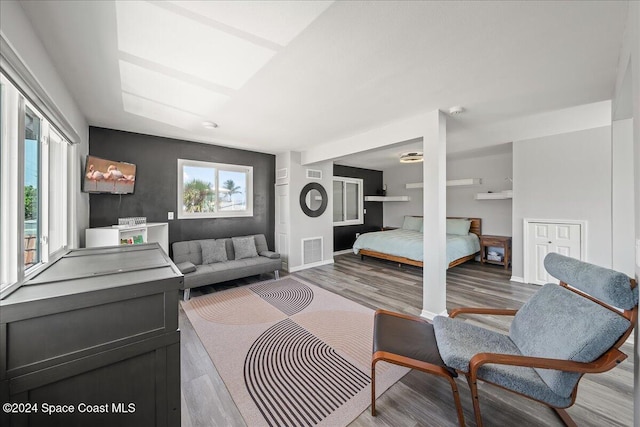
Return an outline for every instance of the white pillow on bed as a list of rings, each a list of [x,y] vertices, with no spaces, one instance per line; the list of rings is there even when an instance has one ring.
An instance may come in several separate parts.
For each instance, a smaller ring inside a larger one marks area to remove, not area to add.
[[[446,233],[449,234],[461,235],[465,236],[469,234],[471,222],[470,220],[462,219],[447,219],[446,226]]]
[[[405,216],[403,222],[402,229],[409,230],[418,231],[422,231],[423,222],[423,218],[421,217],[409,216]]]

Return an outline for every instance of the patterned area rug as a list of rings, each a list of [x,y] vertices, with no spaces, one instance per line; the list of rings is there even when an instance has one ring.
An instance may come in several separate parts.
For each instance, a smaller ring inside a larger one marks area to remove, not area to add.
[[[246,422],[250,426],[345,426],[370,406],[370,367],[373,326],[373,311],[344,298],[290,276],[279,280],[263,282],[193,298],[183,303],[183,307]],[[408,369],[382,362],[377,365],[377,392],[380,394],[406,374]]]

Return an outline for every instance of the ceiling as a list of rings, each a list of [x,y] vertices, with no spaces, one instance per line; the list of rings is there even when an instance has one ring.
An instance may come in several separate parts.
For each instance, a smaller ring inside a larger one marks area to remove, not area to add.
[[[628,9],[627,1],[515,2],[388,1],[294,2],[279,1],[233,2],[172,1],[168,2],[56,1],[21,3],[59,72],[90,125],[274,153],[301,150],[361,132],[412,115],[462,104],[467,112],[448,120],[448,147],[472,144],[473,128],[532,114],[609,99],[613,96],[618,58]],[[202,121],[214,121],[220,126],[215,129],[204,129]],[[400,153],[413,147],[391,147]]]

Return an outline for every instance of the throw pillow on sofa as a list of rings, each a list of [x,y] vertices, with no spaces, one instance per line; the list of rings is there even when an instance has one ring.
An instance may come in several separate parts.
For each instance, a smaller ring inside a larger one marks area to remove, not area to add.
[[[218,240],[209,240],[201,241],[201,245],[202,253],[203,264],[209,264],[219,262],[224,262],[228,260],[226,251],[225,242],[222,238]]]
[[[253,236],[247,237],[233,237],[232,240],[234,248],[235,256],[236,260],[247,258],[252,258],[258,256],[257,250],[255,244],[255,240]]]

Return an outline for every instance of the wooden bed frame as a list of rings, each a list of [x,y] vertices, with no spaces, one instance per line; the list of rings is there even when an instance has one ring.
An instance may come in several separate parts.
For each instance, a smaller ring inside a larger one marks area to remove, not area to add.
[[[412,266],[423,267],[423,262],[403,257],[396,256],[375,251],[362,249],[358,252],[362,260],[366,256],[387,260],[403,264],[414,265]],[[480,238],[482,227],[482,218],[451,217],[447,217],[447,219],[468,219],[471,221],[470,232],[475,234]],[[449,268],[459,265],[475,258],[480,252],[479,251],[475,253],[455,260],[449,263]]]

